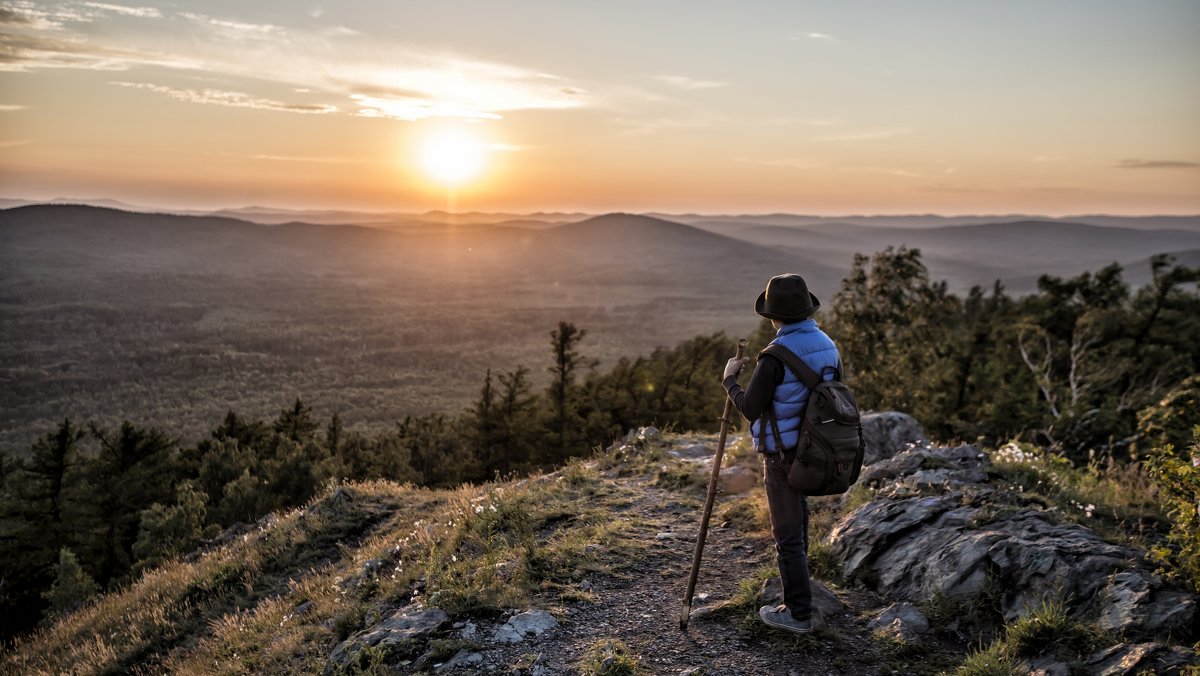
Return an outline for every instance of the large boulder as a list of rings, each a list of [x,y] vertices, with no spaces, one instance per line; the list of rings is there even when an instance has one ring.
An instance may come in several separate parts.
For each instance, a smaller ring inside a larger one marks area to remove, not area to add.
[[[912,416],[899,412],[877,412],[863,415],[862,420],[863,437],[866,444],[864,463],[868,465],[883,459],[889,458],[912,445],[922,445],[928,442],[922,427]]]
[[[954,488],[987,481],[986,467],[988,462],[985,454],[975,446],[964,444],[956,447],[912,446],[864,468],[859,480],[860,484],[894,490],[898,486],[917,490],[943,488]]]
[[[1104,628],[1133,635],[1154,635],[1188,627],[1195,612],[1195,596],[1168,586],[1143,559],[1141,552],[1108,542],[1081,525],[1056,522],[1049,513],[1032,508],[1012,506],[990,489],[978,486],[972,490],[898,498],[879,498],[844,516],[828,536],[846,578],[858,581],[893,599],[920,603],[940,593],[952,599],[967,600],[989,591],[997,595],[1001,612],[1007,621],[1024,615],[1049,598],[1063,598],[1077,617],[1096,610]]]

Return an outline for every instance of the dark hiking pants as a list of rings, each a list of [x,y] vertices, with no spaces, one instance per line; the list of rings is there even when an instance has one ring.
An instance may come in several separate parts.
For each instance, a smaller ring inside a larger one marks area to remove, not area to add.
[[[768,502],[773,537],[776,545],[777,559],[784,595],[784,602],[794,618],[803,620],[811,617],[812,598],[807,557],[808,533],[808,511],[806,498],[790,486],[787,479],[787,471],[796,451],[785,453],[763,453],[764,484]]]

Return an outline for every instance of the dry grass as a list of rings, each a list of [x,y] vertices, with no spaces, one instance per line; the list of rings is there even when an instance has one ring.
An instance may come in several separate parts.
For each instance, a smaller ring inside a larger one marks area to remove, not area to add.
[[[129,587],[104,595],[90,605],[17,642],[5,655],[6,669],[30,674],[123,672],[230,673],[311,673],[323,670],[327,656],[339,641],[410,602],[428,602],[454,615],[487,616],[505,608],[588,600],[574,591],[585,576],[614,571],[633,558],[635,542],[628,534],[630,519],[614,518],[613,505],[624,497],[601,486],[594,465],[577,460],[553,475],[442,491],[419,490],[381,481],[332,488],[304,507],[289,512],[191,562],[173,561],[149,572]]]
[[[1108,539],[1143,548],[1152,546],[1155,533],[1166,530],[1167,523],[1157,499],[1157,488],[1142,463],[1119,463],[1110,458],[1102,461],[1094,458],[1085,466],[1075,466],[1068,458],[1011,442],[991,454],[993,476],[1015,491],[1032,500],[1047,501],[1064,520],[1082,524],[1099,532]]]

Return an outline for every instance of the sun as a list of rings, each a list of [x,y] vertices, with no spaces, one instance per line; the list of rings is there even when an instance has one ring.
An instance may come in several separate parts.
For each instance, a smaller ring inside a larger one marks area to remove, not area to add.
[[[477,137],[462,129],[442,129],[434,132],[423,143],[420,150],[420,165],[429,177],[441,183],[452,186],[459,186],[479,175],[484,167],[488,147]]]

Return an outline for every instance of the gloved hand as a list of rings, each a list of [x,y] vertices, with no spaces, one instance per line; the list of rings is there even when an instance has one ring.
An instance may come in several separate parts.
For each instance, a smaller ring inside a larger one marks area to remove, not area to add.
[[[731,376],[737,376],[741,371],[745,364],[750,361],[750,357],[743,357],[739,359],[737,358],[730,359],[727,363],[722,376],[722,381],[723,381]]]

